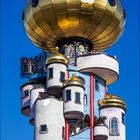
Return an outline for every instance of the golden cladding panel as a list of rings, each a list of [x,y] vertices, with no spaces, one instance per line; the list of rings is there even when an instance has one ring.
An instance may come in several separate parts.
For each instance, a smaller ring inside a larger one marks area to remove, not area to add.
[[[92,41],[94,45],[93,50],[105,50],[117,41],[123,31],[125,21],[123,13],[123,9],[120,0],[116,0],[116,6],[111,6],[107,0],[33,0],[39,3],[32,7],[32,0],[29,0],[24,11],[24,17],[23,24],[24,22],[25,31],[34,44],[47,51],[55,51],[55,43],[62,38],[74,36],[84,37]]]

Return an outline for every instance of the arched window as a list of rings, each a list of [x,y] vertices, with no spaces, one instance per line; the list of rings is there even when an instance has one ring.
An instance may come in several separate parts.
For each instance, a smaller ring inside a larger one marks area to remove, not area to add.
[[[116,4],[116,0],[108,0],[108,1],[111,6],[115,6]]]
[[[38,5],[39,1],[40,0],[32,0],[32,7],[36,7]]]
[[[110,135],[113,136],[119,136],[119,123],[117,118],[111,118],[110,121]]]

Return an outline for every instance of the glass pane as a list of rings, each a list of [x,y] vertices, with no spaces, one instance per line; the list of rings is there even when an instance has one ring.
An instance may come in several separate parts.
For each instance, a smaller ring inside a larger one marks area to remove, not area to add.
[[[49,79],[52,78],[53,78],[53,68],[49,68]]]
[[[60,74],[60,82],[64,82],[65,78],[65,74],[66,73],[62,72]]]
[[[125,126],[126,122],[125,115],[126,114],[122,113],[122,124],[124,124]]]
[[[25,97],[28,97],[29,95],[29,90],[25,90],[24,93]]]
[[[67,90],[66,93],[66,101],[72,100],[71,99],[71,90]]]
[[[98,80],[95,80],[95,87],[96,91],[99,91],[99,84]]]
[[[76,97],[75,101],[76,103],[80,103],[80,93],[76,92]]]
[[[111,119],[110,130],[110,135],[114,136],[118,136],[119,135],[118,124],[118,120],[116,118],[112,118],[114,119]]]
[[[88,95],[84,94],[84,105],[87,105],[87,96]]]

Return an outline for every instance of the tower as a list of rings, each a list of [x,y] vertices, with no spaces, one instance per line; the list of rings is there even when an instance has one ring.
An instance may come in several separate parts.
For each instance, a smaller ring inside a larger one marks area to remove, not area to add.
[[[42,54],[33,58],[21,58],[21,76],[29,78],[29,81],[21,87],[22,95],[22,113],[27,116],[30,116],[30,122],[34,128],[34,140],[83,140],[125,140],[125,120],[126,104],[121,98],[115,95],[108,94],[107,87],[117,80],[119,76],[119,63],[115,56],[104,53],[104,51],[113,45],[118,39],[123,32],[126,18],[125,13],[120,0],[62,0],[64,1],[56,0],[28,0],[27,4],[23,12],[23,16],[22,17],[26,34],[29,37],[33,44],[43,50]]]

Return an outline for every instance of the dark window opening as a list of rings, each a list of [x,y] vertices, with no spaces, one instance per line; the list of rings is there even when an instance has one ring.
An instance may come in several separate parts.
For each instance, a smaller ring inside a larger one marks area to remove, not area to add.
[[[95,87],[96,91],[99,91],[99,84],[98,80],[95,80]]]
[[[60,72],[60,82],[64,82],[65,78],[65,73],[64,72]]]
[[[80,100],[80,94],[81,93],[77,92],[75,94],[75,102],[79,104],[81,103]]]
[[[123,10],[123,16],[125,20],[126,18],[126,13],[124,9]]]
[[[115,6],[116,4],[116,0],[108,0],[108,1],[111,6]]]
[[[44,133],[43,134],[48,132],[48,130],[47,125],[40,125],[40,133]]]
[[[118,122],[117,118],[112,118],[110,121],[110,135],[113,136],[119,136],[119,129]]]
[[[38,5],[39,1],[40,0],[32,0],[32,7],[36,7]]]
[[[122,113],[122,124],[126,125],[124,124],[126,124],[126,120],[125,115],[126,114]]]
[[[87,105],[87,96],[88,95],[84,94],[84,105]]]
[[[66,102],[71,100],[71,90],[66,90],[66,101],[65,99]]]
[[[48,78],[51,79],[53,78],[53,68],[49,68],[49,73],[47,74],[49,74]]]
[[[23,10],[22,16],[22,20],[24,20],[24,17],[25,15]]]
[[[29,95],[29,90],[25,90],[24,93],[24,97],[28,97]]]

